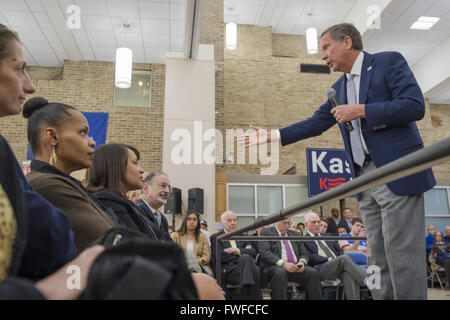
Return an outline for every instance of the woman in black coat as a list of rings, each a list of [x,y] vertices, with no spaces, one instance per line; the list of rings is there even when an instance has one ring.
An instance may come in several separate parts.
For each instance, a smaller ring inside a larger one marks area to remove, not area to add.
[[[110,143],[99,146],[96,150],[95,157],[88,172],[87,183],[87,190],[93,193],[96,198],[105,206],[113,210],[117,218],[119,223],[127,227],[141,232],[156,240],[158,240],[150,224],[149,219],[136,205],[127,198],[126,194],[130,191],[142,188],[143,175],[144,171],[138,164],[140,156],[139,151],[132,146],[119,143]]]

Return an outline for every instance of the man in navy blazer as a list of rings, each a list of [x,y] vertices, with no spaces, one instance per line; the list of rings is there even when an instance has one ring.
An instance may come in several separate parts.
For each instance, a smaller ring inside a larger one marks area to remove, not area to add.
[[[359,176],[372,171],[377,168],[423,148],[423,144],[416,124],[425,114],[424,98],[415,78],[406,61],[399,52],[384,52],[372,54],[363,51],[362,39],[358,30],[351,24],[344,23],[330,27],[321,34],[322,58],[334,72],[338,71],[346,73],[333,84],[340,105],[334,107],[328,99],[311,117],[269,134],[263,134],[237,137],[239,142],[249,145],[280,141],[283,146],[300,140],[320,135],[338,122],[343,139],[347,157],[353,176]],[[367,230],[368,241],[371,251],[369,258],[369,266],[373,265],[381,284],[373,288],[372,295],[377,299],[426,299],[427,295],[425,260],[423,256],[425,239],[424,204],[423,193],[433,187],[436,183],[431,169],[429,169],[369,190],[360,194],[360,212]],[[345,122],[351,122],[355,130],[350,131],[346,129]],[[259,133],[260,128],[252,127]]]
[[[349,256],[345,255],[337,241],[325,241],[319,239],[315,241],[305,241],[304,246],[310,258],[309,265],[317,269],[320,274],[321,280],[335,280],[339,278],[343,284],[346,296],[348,300],[360,300],[360,286],[365,284],[365,272],[358,266],[357,266]],[[316,213],[310,213],[305,216],[305,220],[308,231],[304,236],[308,237],[332,236],[329,234],[320,234],[320,219]]]
[[[144,178],[143,185],[143,192],[142,199],[137,200],[135,203],[138,208],[142,211],[147,218],[158,240],[169,242],[173,242],[173,241],[169,234],[167,218],[160,212],[158,210],[162,205],[166,203],[171,191],[171,185],[168,176],[162,172],[152,172]]]
[[[251,241],[239,241],[231,240],[219,241],[218,249],[216,246],[216,238],[225,233],[231,232],[237,229],[237,218],[234,212],[230,211],[225,211],[221,216],[221,220],[224,230],[213,234],[210,238],[211,242],[211,265],[216,273],[216,258],[219,254],[221,258],[221,283],[218,284],[227,292],[227,284],[236,285],[240,287],[239,299],[244,300],[258,300],[262,299],[260,287],[260,270],[256,263],[255,259],[257,255],[257,251]]]

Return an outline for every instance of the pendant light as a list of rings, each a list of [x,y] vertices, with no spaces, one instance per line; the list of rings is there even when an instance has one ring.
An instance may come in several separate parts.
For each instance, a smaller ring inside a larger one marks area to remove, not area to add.
[[[311,28],[313,27],[306,29],[307,52],[309,53],[307,54],[316,54],[318,51],[317,35],[317,31],[316,28]]]
[[[235,50],[237,46],[237,27],[236,23],[227,23],[226,26],[226,48],[230,50]]]
[[[121,47],[116,50],[115,75],[115,86],[119,88],[131,88],[132,70],[132,50],[125,47]],[[123,26],[125,30],[125,42],[126,40],[126,33],[130,25],[125,23]]]

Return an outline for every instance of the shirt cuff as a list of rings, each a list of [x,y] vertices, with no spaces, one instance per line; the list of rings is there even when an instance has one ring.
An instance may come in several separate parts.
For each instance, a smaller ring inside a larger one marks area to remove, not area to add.
[[[279,260],[278,260],[276,264],[281,267],[284,261],[281,259]]]
[[[307,264],[307,261],[304,259],[300,259],[299,262],[303,262],[304,266],[308,265]]]
[[[281,135],[279,130],[274,130],[276,131],[271,131],[271,142],[277,142],[281,140]]]

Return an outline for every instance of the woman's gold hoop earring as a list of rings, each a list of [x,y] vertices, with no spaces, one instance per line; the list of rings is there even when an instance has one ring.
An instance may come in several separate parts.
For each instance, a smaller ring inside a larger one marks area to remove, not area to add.
[[[56,144],[52,144],[52,152],[51,157],[49,162],[50,164],[51,165],[55,167],[57,166],[57,158],[55,150],[56,146]]]

